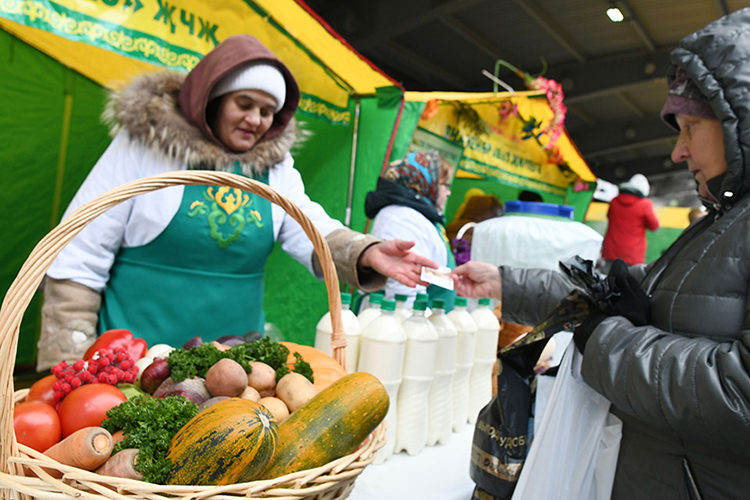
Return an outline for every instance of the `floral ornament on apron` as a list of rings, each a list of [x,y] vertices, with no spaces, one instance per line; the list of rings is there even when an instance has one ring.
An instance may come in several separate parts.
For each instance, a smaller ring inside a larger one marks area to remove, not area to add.
[[[263,227],[261,216],[258,211],[251,209],[253,203],[248,194],[239,189],[226,186],[218,187],[214,195],[215,186],[209,186],[203,194],[205,201],[197,200],[190,205],[189,217],[203,215],[207,216],[211,238],[217,241],[220,248],[225,249],[233,242],[238,240],[247,224],[254,224],[259,228]]]

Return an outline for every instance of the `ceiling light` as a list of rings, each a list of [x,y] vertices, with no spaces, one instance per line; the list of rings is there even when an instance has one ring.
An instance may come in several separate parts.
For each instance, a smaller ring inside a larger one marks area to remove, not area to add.
[[[612,7],[607,10],[606,13],[609,18],[612,22],[620,22],[624,20],[624,16],[622,12],[616,7]]]

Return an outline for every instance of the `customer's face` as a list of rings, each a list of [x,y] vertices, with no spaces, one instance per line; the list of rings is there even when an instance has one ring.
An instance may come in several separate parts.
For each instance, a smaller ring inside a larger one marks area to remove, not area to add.
[[[721,126],[718,120],[701,118],[689,115],[677,114],[676,119],[680,132],[677,143],[674,148],[671,157],[675,163],[686,161],[689,169],[698,183],[698,190],[702,197],[710,198],[706,185],[707,181],[725,172],[727,168],[724,152],[723,135]]]
[[[238,153],[248,151],[259,141],[272,125],[277,102],[275,98],[265,92],[257,90],[240,90],[222,96],[214,122],[210,124],[215,136],[230,150]]]

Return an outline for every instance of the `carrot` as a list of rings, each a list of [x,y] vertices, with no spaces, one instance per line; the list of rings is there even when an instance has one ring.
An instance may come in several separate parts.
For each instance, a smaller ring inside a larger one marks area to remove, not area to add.
[[[115,445],[124,440],[125,438],[123,430],[119,430],[111,434]]]
[[[111,435],[107,430],[100,427],[85,427],[71,434],[45,451],[45,455],[63,464],[90,471],[95,470],[107,461],[111,454],[114,447],[114,441]]]
[[[102,475],[131,479],[142,480],[143,478],[142,474],[134,468],[139,454],[139,450],[134,448],[129,448],[121,451],[113,455],[100,467],[95,472]]]

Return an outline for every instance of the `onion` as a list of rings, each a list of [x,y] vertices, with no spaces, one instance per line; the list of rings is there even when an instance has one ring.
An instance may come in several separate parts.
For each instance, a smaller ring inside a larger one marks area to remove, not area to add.
[[[234,335],[225,335],[215,339],[215,342],[229,346],[233,346],[246,343],[244,338],[240,336]]]
[[[199,336],[195,336],[186,342],[182,347],[182,349],[188,350],[189,349],[199,346],[203,344],[203,339]]]

